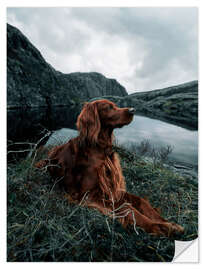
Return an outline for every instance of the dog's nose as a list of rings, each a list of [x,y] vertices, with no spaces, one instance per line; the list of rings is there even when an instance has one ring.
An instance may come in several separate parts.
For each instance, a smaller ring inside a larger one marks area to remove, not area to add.
[[[135,108],[129,108],[128,110],[130,114],[135,114],[135,110],[136,112]]]

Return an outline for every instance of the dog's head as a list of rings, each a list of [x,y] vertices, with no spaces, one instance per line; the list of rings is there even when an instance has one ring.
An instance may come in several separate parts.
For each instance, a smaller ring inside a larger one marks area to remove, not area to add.
[[[108,100],[97,100],[85,104],[77,120],[77,128],[80,133],[80,135],[88,139],[88,141],[97,142],[99,133],[103,130],[111,130],[111,131],[115,128],[119,128],[125,125],[127,125],[132,121],[135,110],[134,108],[121,108],[117,107],[114,103]]]

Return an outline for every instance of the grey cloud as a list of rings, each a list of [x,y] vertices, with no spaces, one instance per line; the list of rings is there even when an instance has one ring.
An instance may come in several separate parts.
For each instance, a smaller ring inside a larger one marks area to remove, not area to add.
[[[164,69],[170,68],[175,59],[179,63],[182,69],[189,70],[194,77],[197,73],[197,61],[198,57],[197,52],[197,8],[121,8],[117,9],[113,8],[108,9],[108,13],[106,8],[96,9],[73,9],[73,14],[101,32],[104,28],[109,34],[116,35],[126,38],[131,45],[131,65],[135,61],[133,51],[136,43],[140,43],[140,45],[146,52],[143,58],[143,64],[141,69],[136,72],[136,76],[143,78],[152,76]],[[106,20],[106,12],[109,16]],[[99,11],[100,16],[97,15]]]
[[[53,51],[64,52],[75,50],[83,48],[90,38],[88,34],[83,31],[77,26],[77,22],[72,19],[68,12],[64,12],[65,10],[58,8],[11,8],[7,14],[14,13],[17,21],[21,22],[22,21],[29,35],[32,36],[32,32],[28,32],[34,25],[38,32],[38,37],[41,43],[44,44]]]
[[[109,77],[114,77],[131,92],[138,90],[148,90],[176,84],[195,79],[197,79],[198,55],[197,8],[8,8],[8,22],[19,27],[42,52],[47,61],[51,63],[55,68],[64,72],[85,71],[98,71]]]
[[[74,9],[72,14],[77,14],[81,19],[86,21],[98,30],[102,30],[106,25],[105,29],[111,34],[117,34],[128,38],[129,42],[133,43],[140,42],[142,43],[144,48],[149,50],[146,56],[146,60],[151,61],[149,55],[152,59],[156,57],[163,60],[160,62],[164,63],[163,59],[170,59],[174,57],[181,56],[184,52],[187,56],[190,51],[191,45],[193,48],[193,54],[195,51],[197,57],[197,41],[197,31],[195,27],[197,24],[197,8],[167,8],[169,9],[161,8],[122,8],[114,12],[114,8],[112,8],[108,11],[112,13],[112,20],[105,20],[106,9],[100,9],[100,20],[96,20],[97,14],[94,9]],[[152,61],[152,65],[156,65],[156,61]],[[146,66],[150,66],[148,62]],[[161,68],[160,64],[157,68]]]

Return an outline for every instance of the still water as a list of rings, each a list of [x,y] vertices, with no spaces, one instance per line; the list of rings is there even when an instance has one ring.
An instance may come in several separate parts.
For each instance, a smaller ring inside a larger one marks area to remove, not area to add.
[[[169,156],[179,161],[186,162],[193,164],[198,164],[198,131],[193,131],[171,124],[158,120],[156,120],[141,116],[135,116],[133,121],[127,126],[121,129],[117,129],[114,133],[118,139],[119,143],[123,144],[130,143],[140,143],[143,139],[147,140],[156,147],[166,146],[169,145],[173,147],[173,151]]]
[[[169,145],[173,147],[173,150],[169,157],[174,159],[180,162],[185,162],[190,163],[196,165],[198,162],[198,132],[185,129],[181,127],[158,120],[156,120],[141,116],[134,116],[134,119],[129,125],[119,129],[115,129],[114,133],[117,141],[120,144],[126,145],[134,143],[138,144],[144,140],[149,140],[150,144],[156,148]],[[59,142],[65,142],[71,138],[77,136],[77,131],[70,129],[65,129],[65,128],[55,132],[49,140],[47,144],[55,144]]]

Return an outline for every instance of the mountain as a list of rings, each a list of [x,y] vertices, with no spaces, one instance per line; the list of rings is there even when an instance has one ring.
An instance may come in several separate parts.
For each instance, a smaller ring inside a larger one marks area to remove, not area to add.
[[[8,120],[8,140],[26,140],[30,135],[35,136],[41,135],[42,129],[54,129],[62,127],[72,127],[77,117],[76,112],[80,102],[85,101],[91,98],[106,95],[110,95],[127,96],[125,88],[118,83],[115,79],[109,79],[101,74],[95,72],[85,73],[77,72],[68,74],[64,74],[56,70],[49,64],[45,60],[41,54],[21,32],[17,28],[7,24],[7,98]]]

